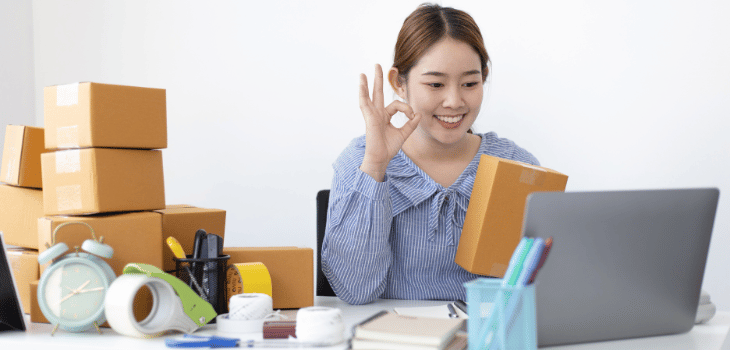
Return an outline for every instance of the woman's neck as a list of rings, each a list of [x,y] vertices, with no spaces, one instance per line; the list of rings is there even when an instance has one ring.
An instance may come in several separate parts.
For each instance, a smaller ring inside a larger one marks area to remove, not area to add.
[[[403,152],[412,159],[418,159],[429,162],[442,162],[471,160],[474,156],[479,147],[481,140],[479,136],[467,133],[461,139],[454,143],[446,144],[441,142],[420,130],[416,129],[405,142],[402,147]]]

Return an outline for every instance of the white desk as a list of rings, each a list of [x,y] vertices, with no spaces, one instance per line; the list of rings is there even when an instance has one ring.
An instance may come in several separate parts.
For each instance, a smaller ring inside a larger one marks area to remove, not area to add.
[[[59,331],[53,336],[49,335],[52,328],[49,324],[28,323],[28,332],[0,332],[0,349],[76,349],[131,349],[135,350],[156,349],[167,349],[164,343],[164,338],[140,339],[121,336],[111,329],[103,328],[100,336],[94,329],[83,333],[70,333]],[[626,350],[630,349],[695,350],[719,350],[730,328],[730,312],[720,312],[706,324],[696,325],[689,333],[655,337],[544,348],[550,350]],[[426,306],[443,305],[444,301],[379,300],[369,305],[359,306],[348,305],[335,297],[315,297],[315,305],[340,308],[343,312],[344,320],[348,330],[354,325],[378,311],[384,309],[391,310],[395,307]],[[195,334],[216,334],[215,325],[208,325]],[[323,348],[315,348],[321,350],[346,349],[346,344],[337,347]],[[230,333],[219,335],[231,337]],[[169,335],[174,338],[180,335]]]

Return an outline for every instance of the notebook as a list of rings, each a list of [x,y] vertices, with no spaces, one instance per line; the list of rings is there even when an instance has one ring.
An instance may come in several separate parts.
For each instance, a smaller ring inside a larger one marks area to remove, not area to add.
[[[388,342],[369,340],[360,339],[354,338],[351,344],[351,349],[354,350],[437,350],[441,349],[446,350],[465,350],[468,345],[468,334],[460,331],[455,333],[454,337],[449,344],[442,348],[434,346],[416,345],[412,344]]]
[[[387,312],[367,322],[357,325],[355,328],[353,340],[353,348],[355,342],[359,340],[366,340],[427,346],[431,346],[438,349],[442,349],[451,342],[455,333],[462,327],[464,319],[444,319],[421,317],[416,317],[400,315],[391,312]]]
[[[538,345],[545,346],[680,333],[690,331],[694,324],[719,193],[717,189],[693,189],[564,193],[560,192],[533,193],[528,199],[523,232],[528,237],[553,237],[554,243],[551,253],[537,277],[536,302]]]

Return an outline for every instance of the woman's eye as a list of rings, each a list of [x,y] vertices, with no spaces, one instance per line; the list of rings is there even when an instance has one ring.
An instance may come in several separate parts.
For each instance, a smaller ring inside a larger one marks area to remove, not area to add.
[[[468,82],[470,83],[465,83],[464,86],[467,87],[473,87],[477,85],[479,83],[477,82]]]
[[[429,83],[428,85],[435,88],[438,88],[443,86],[443,84],[439,83]]]

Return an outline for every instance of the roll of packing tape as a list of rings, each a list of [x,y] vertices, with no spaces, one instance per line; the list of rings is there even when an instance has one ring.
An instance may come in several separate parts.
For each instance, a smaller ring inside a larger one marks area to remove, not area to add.
[[[155,277],[149,277],[145,275],[124,274],[116,278],[108,289],[105,298],[105,311],[107,322],[118,333],[129,336],[145,338],[150,338],[171,330],[176,330],[191,333],[199,328],[185,313],[182,303],[172,286],[162,279]],[[133,310],[134,299],[138,292],[143,286],[147,286],[153,297],[153,305],[150,313],[142,322],[137,322]]]
[[[253,262],[249,263],[237,263],[229,266],[227,273],[227,296],[229,300],[232,296],[244,293],[263,293],[273,298],[271,278],[268,270],[264,264],[260,262]]]
[[[299,341],[306,342],[311,342],[324,345],[331,345],[338,344],[344,341],[345,337],[344,333],[345,329],[344,323],[340,309],[334,308],[313,306],[302,308],[297,312],[296,323],[296,336]]]
[[[228,333],[261,333],[263,330],[263,324],[265,320],[273,314],[273,303],[272,299],[269,295],[261,293],[243,293],[231,297],[229,304],[229,314],[219,315],[217,319],[218,331]]]
[[[273,301],[270,295],[260,293],[243,293],[231,297],[229,303],[229,319],[234,320],[255,320],[262,319],[273,312]]]

